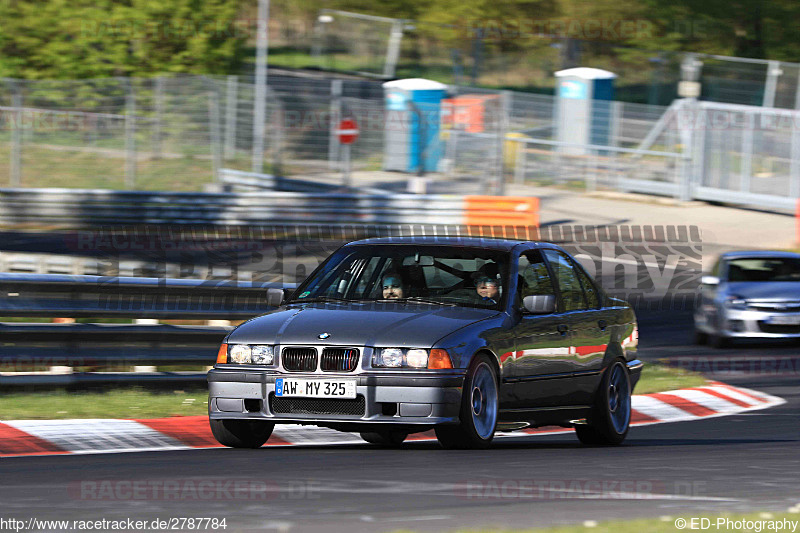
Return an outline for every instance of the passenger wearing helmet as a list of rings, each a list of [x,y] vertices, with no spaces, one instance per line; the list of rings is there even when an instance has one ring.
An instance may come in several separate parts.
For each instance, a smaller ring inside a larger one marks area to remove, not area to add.
[[[394,273],[388,273],[384,275],[382,283],[382,294],[384,299],[400,299],[404,297],[404,286],[400,276]]]

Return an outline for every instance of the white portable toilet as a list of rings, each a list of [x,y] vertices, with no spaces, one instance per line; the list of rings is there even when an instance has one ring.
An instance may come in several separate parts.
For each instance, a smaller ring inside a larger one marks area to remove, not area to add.
[[[580,145],[609,145],[611,140],[612,116],[611,109],[614,93],[614,80],[617,74],[601,69],[580,67],[560,71],[555,73],[557,80],[557,109],[556,138],[560,141]],[[570,146],[560,146],[560,152],[571,154],[586,154],[586,149],[582,146]]]
[[[446,94],[447,86],[436,81],[418,78],[391,81],[384,83],[386,113],[385,130],[384,170],[397,170],[407,172],[416,172],[422,164],[425,171],[436,171],[441,157],[441,145],[439,135],[440,126],[441,102]]]

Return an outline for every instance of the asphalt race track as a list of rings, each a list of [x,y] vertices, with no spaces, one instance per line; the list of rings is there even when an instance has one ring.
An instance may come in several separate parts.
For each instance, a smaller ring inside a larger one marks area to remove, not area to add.
[[[721,370],[714,378],[782,397],[788,402],[776,408],[720,418],[633,428],[624,446],[616,448],[582,448],[573,434],[503,439],[487,451],[442,451],[432,442],[408,443],[401,449],[389,450],[368,446],[308,447],[249,450],[216,449],[169,452],[6,458],[0,461],[3,518],[146,520],[174,517],[226,518],[227,531],[267,530],[290,531],[382,531],[400,529],[436,531],[458,527],[531,527],[562,523],[651,516],[688,517],[721,511],[784,511],[800,502],[800,454],[797,447],[800,440],[800,346],[796,344],[757,344],[723,350],[692,346],[690,336],[691,316],[686,312],[641,313],[641,353],[644,359],[664,356]],[[727,371],[729,361],[760,360],[780,358],[780,372],[770,363],[748,368],[736,363]]]

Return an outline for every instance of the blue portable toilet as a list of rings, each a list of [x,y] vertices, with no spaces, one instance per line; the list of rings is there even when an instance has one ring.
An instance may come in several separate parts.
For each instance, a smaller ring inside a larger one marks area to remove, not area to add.
[[[557,80],[557,140],[578,145],[592,144],[605,146],[611,144],[612,119],[612,103],[614,95],[614,80],[617,76],[611,72],[594,68],[580,67],[560,71],[555,73]],[[564,153],[583,154],[587,152],[582,146],[562,146],[560,151]]]
[[[437,171],[441,155],[440,126],[441,102],[446,95],[447,86],[435,81],[418,78],[391,81],[383,84],[385,97],[385,133],[384,170],[391,170],[409,172],[417,172],[424,157],[424,171]]]

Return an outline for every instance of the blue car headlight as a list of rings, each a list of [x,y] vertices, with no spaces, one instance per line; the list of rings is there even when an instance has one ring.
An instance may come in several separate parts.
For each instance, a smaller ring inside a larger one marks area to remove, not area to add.
[[[747,300],[739,296],[731,295],[724,302],[724,306],[729,309],[738,310],[747,310]]]

